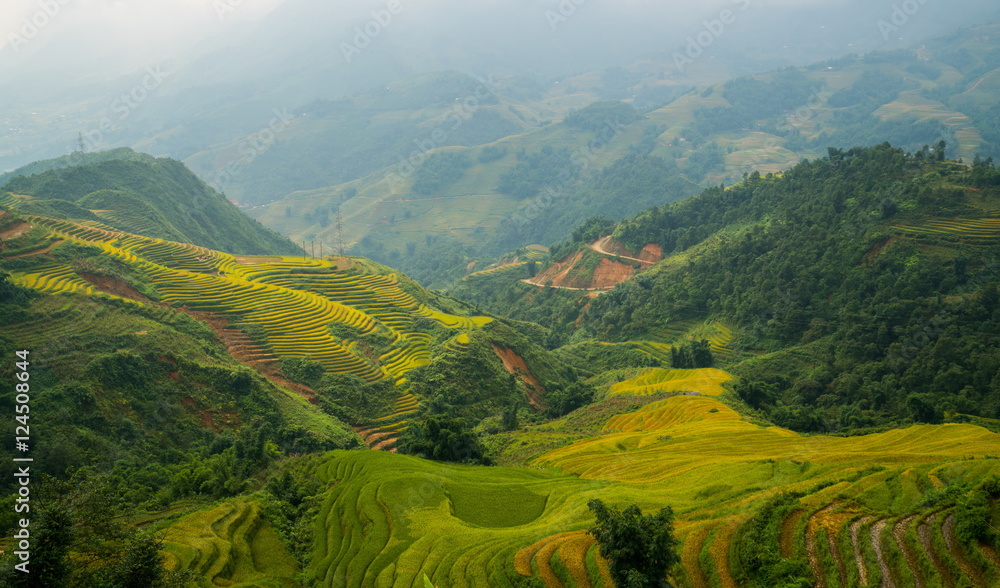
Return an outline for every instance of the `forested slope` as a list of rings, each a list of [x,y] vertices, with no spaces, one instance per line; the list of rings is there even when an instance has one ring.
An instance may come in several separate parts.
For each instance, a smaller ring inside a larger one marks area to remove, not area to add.
[[[24,197],[13,203],[23,212],[51,218],[100,221],[115,229],[183,242],[239,254],[292,254],[301,250],[293,243],[243,214],[222,195],[208,186],[178,161],[137,154],[129,150],[118,150],[105,154],[88,154],[35,164],[17,172],[2,188],[7,191]]]

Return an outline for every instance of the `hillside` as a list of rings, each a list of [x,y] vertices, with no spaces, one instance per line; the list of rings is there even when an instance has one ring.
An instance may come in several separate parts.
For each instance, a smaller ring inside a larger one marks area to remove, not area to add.
[[[222,195],[210,188],[180,162],[135,153],[127,148],[103,153],[80,154],[34,164],[12,173],[2,189],[19,197],[8,203],[21,212],[54,219],[98,222],[112,229],[227,251],[238,254],[293,254],[302,251],[287,239],[263,227],[243,214]]]
[[[372,5],[306,0],[66,4],[20,1],[0,6],[0,14],[25,26],[0,41],[0,112],[0,433],[9,475],[0,478],[0,588],[988,588],[1000,585],[1000,22],[996,2],[751,2],[377,2]]]
[[[979,587],[997,582],[997,549],[991,534],[974,534],[984,504],[987,518],[996,517],[997,486],[999,435],[973,425],[925,425],[860,437],[810,437],[750,422],[717,397],[728,375],[717,370],[680,371],[668,375],[645,373],[615,384],[603,401],[554,422],[505,434],[501,443],[507,466],[489,468],[444,464],[378,452],[333,452],[290,461],[285,465],[293,480],[312,484],[312,546],[304,569],[305,585],[418,586],[425,575],[438,586],[610,586],[607,565],[584,530],[592,520],[586,502],[593,497],[619,504],[635,502],[648,511],[670,503],[676,511],[682,566],[672,572],[678,586],[879,585],[952,585],[962,577]],[[201,559],[210,556],[209,547],[193,539],[215,528],[219,508],[168,526],[169,552],[200,552]],[[215,581],[239,578],[227,572],[210,572]],[[222,559],[239,563],[239,548]],[[662,385],[673,378],[677,387]]]
[[[565,238],[575,227],[594,214],[620,221],[650,206],[680,200],[705,187],[738,181],[745,172],[779,172],[803,158],[822,156],[830,146],[869,146],[887,142],[912,151],[945,139],[949,157],[971,161],[975,155],[1000,157],[994,128],[996,96],[990,86],[997,70],[997,25],[983,25],[943,37],[918,48],[877,52],[737,79],[694,79],[663,74],[664,64],[641,62],[619,70],[619,77],[593,72],[564,80],[533,102],[509,106],[519,112],[536,102],[561,104],[572,96],[580,98],[572,109],[566,107],[547,125],[534,122],[512,135],[481,144],[432,143],[370,174],[342,184],[290,194],[251,213],[266,225],[293,237],[337,243],[336,212],[341,212],[344,240],[353,251],[404,269],[423,283],[441,286],[461,278],[461,269],[473,259],[490,259],[531,243],[551,244]],[[609,94],[603,91],[616,79],[627,79],[626,92]],[[483,111],[501,107],[507,100],[501,85],[498,106],[483,107]],[[425,182],[448,168],[447,181]],[[644,94],[661,93],[659,100],[643,100]],[[443,124],[426,128],[426,138]]]
[[[73,221],[22,212],[24,197],[3,195],[0,219],[4,350],[30,349],[39,470],[55,477],[39,486],[49,504],[71,507],[68,552],[92,555],[68,577],[120,572],[123,545],[143,544],[141,528],[157,532],[169,578],[187,572],[198,585],[422,585],[424,575],[439,586],[610,586],[607,564],[585,531],[593,520],[586,501],[674,507],[682,565],[670,572],[680,587],[899,584],[988,586],[998,581],[995,525],[1000,438],[994,412],[998,308],[989,272],[996,255],[995,211],[1000,209],[999,173],[986,161],[971,169],[944,159],[943,146],[913,154],[887,146],[832,152],[777,175],[749,175],[742,183],[644,213],[623,223],[593,217],[556,248],[526,247],[463,281],[467,293],[493,284],[480,301],[545,325],[485,316],[467,303],[426,290],[394,270],[362,258],[236,255],[113,229],[99,220]],[[578,255],[639,265],[637,273],[601,295],[523,283],[523,273]],[[782,303],[774,282],[803,296],[797,314],[769,317],[758,307]],[[108,531],[84,514],[114,504],[127,514]],[[898,310],[891,330],[857,328],[886,313],[861,302]],[[706,356],[727,369],[677,366]],[[870,331],[885,339],[885,361],[865,338]],[[888,374],[874,391],[858,375]],[[67,201],[51,210],[93,212]],[[0,398],[13,411],[14,391]],[[60,510],[42,509],[46,522]]]
[[[39,472],[54,477],[39,487],[52,505],[63,499],[56,488],[67,479],[84,494],[71,500],[121,505],[123,516],[162,518],[159,511],[188,512],[209,500],[235,497],[262,486],[268,466],[283,456],[370,444],[392,452],[397,438],[412,424],[441,412],[477,423],[513,406],[538,413],[578,376],[526,337],[493,318],[474,316],[466,304],[433,294],[402,275],[364,259],[234,255],[197,246],[123,232],[96,220],[78,222],[23,213],[24,198],[4,194],[2,204],[14,207],[0,214],[0,301],[3,326],[0,347],[7,356],[27,349],[32,385],[38,389],[31,415],[37,441],[30,447]],[[114,539],[83,517],[72,522],[80,537],[74,552],[105,544],[94,556],[92,566],[114,566]],[[251,505],[237,517],[250,516],[240,536],[261,534],[282,550],[282,543]],[[12,412],[16,393],[12,387],[0,400]],[[13,363],[4,363],[3,378],[14,377]],[[17,521],[7,515],[0,522],[5,528]],[[290,568],[263,563],[264,571]],[[3,430],[13,436],[13,420]]]
[[[944,414],[961,413],[997,419],[996,300],[1000,197],[996,172],[989,162],[978,162],[971,168],[944,160],[941,149],[910,154],[886,145],[869,149],[831,150],[828,157],[800,164],[778,175],[752,174],[734,187],[709,189],[697,198],[653,209],[615,226],[597,223],[588,234],[583,226],[574,235],[580,239],[555,248],[551,267],[539,266],[538,276],[562,269],[557,260],[602,233],[633,251],[654,243],[667,257],[602,296],[521,282],[515,271],[471,278],[452,291],[490,311],[538,322],[550,329],[549,347],[571,344],[558,352],[565,358],[604,341],[646,352],[653,360],[664,355],[650,344],[672,343],[692,325],[719,323],[727,328],[730,353],[718,357],[736,373],[756,382],[741,390],[747,402],[784,426],[805,431],[835,431],[899,422],[904,417],[939,423]]]

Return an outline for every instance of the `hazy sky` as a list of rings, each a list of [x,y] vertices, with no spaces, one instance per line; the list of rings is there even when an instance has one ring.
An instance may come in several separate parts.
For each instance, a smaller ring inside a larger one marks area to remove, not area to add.
[[[229,23],[255,19],[270,11],[285,0],[3,0],[0,4],[0,45],[6,53],[10,51],[14,35],[27,39],[28,43],[20,53],[30,52],[35,44],[43,44],[66,30],[86,28],[96,43],[109,36],[121,43],[132,43],[144,46],[211,33]],[[24,23],[32,20],[39,30],[35,33]]]
[[[652,55],[667,60],[699,40],[707,55],[736,76],[878,49],[912,45],[921,39],[998,18],[997,0],[622,0],[395,0],[403,9],[385,26],[374,23],[373,10],[383,14],[390,0],[0,0],[0,121],[10,119],[7,137],[0,127],[0,169],[60,153],[80,129],[91,129],[116,112],[122,95],[146,80],[147,71],[168,72],[170,77],[120,123],[123,128],[105,138],[108,145],[137,144],[145,134],[191,125],[212,126],[234,134],[256,127],[276,104],[294,108],[321,98],[347,96],[427,71],[455,70],[474,75],[528,76],[545,85],[575,74],[628,65]],[[892,18],[899,5],[916,7],[891,34],[884,36],[878,22]],[[343,48],[359,44],[359,29],[376,30],[376,38],[350,54]],[[205,146],[176,138],[186,154]],[[718,22],[726,10],[737,14],[722,31]]]
[[[296,7],[300,15],[306,6],[348,28],[367,19],[372,9],[384,7],[387,0],[0,0],[0,64],[13,58],[20,66],[35,58],[35,66],[46,67],[63,59],[78,60],[89,54],[99,56],[112,50],[119,53],[112,61],[128,62],[123,53],[145,53],[147,58],[174,54],[202,39],[215,37],[233,25],[255,20],[283,4]],[[537,30],[531,25],[546,24],[546,13],[558,11],[561,4],[592,17],[609,14],[624,20],[635,14],[637,27],[647,29],[656,23],[666,31],[685,22],[693,26],[727,8],[751,7],[759,9],[823,7],[833,9],[843,6],[845,15],[859,12],[860,6],[873,11],[881,7],[889,18],[896,0],[876,0],[860,3],[854,0],[398,0],[413,20],[431,20],[460,34],[464,16],[495,13],[498,6],[511,17],[523,19],[527,32]],[[965,12],[969,7],[992,5],[992,0],[953,0],[954,12]],[[858,14],[858,27],[875,28],[869,16]],[[931,3],[919,1],[927,14],[935,10]],[[303,30],[315,23],[303,22]]]

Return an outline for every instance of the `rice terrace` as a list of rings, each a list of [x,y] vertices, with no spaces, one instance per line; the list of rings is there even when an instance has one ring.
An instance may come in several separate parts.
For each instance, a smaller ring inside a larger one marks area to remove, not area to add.
[[[291,459],[282,467],[317,485],[312,547],[303,568],[277,537],[254,496],[229,500],[161,523],[168,568],[195,569],[205,586],[291,586],[299,573],[322,585],[412,585],[426,577],[439,586],[507,585],[534,578],[549,586],[600,586],[610,582],[607,565],[588,533],[587,500],[593,497],[650,508],[669,503],[676,511],[682,565],[675,578],[684,586],[743,586],[750,566],[794,565],[811,570],[817,586],[908,585],[935,586],[990,585],[998,581],[997,550],[988,544],[958,540],[966,506],[953,504],[955,492],[1000,474],[1000,435],[970,424],[923,425],[853,437],[804,435],[754,421],[723,402],[731,375],[717,368],[683,369],[642,368],[624,371],[603,387],[604,399],[562,418],[505,434],[499,467],[446,465],[383,452],[338,452]],[[423,400],[406,390],[407,373],[429,362],[434,337],[413,327],[421,318],[458,335],[446,334],[442,349],[461,352],[491,319],[449,314],[419,301],[396,275],[364,261],[338,258],[328,261],[289,257],[259,260],[118,232],[109,227],[26,217],[36,248],[57,240],[62,246],[91,247],[95,255],[119,261],[146,278],[158,301],[103,292],[66,264],[42,255],[22,260],[10,276],[13,283],[51,294],[83,294],[148,309],[154,317],[187,310],[233,317],[233,328],[250,327],[275,358],[310,357],[329,373],[350,374],[367,381],[390,380],[400,391],[393,407],[360,432],[382,445],[404,430]],[[356,341],[341,340],[326,325],[344,324],[360,335],[384,330],[392,349],[377,357],[359,353]],[[712,349],[723,353],[734,332],[715,324]]]
[[[994,2],[749,2],[431,2],[326,3],[314,1],[87,3],[87,8],[14,0],[0,10],[22,32],[0,37],[2,128],[0,142],[0,464],[0,588],[1000,588],[1000,126],[1000,13]]]

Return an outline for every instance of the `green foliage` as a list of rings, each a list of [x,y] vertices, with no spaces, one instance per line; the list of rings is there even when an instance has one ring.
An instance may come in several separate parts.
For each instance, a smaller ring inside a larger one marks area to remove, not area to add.
[[[798,500],[802,494],[794,493],[782,493],[769,500],[745,523],[740,528],[734,546],[737,561],[744,576],[742,584],[752,588],[769,588],[773,587],[790,588],[807,588],[813,585],[812,575],[807,562],[800,559],[785,559],[781,557],[780,541],[782,522],[794,509],[799,508]]]
[[[43,509],[30,519],[32,523],[28,529],[32,536],[30,542],[31,561],[27,566],[27,574],[13,567],[21,561],[12,552],[0,566],[0,583],[11,588],[27,587],[50,588],[61,588],[66,585],[70,569],[70,549],[74,541],[74,528],[71,511],[66,505],[56,503]]]
[[[543,187],[569,183],[578,177],[582,167],[573,160],[570,150],[564,147],[557,149],[547,145],[538,152],[530,154],[519,153],[516,165],[501,175],[497,188],[499,192],[523,199],[531,198],[537,195]]]
[[[135,196],[126,192],[113,190],[102,190],[86,195],[76,203],[87,210],[112,211],[101,218],[102,222],[123,231],[150,237],[182,242],[186,240],[183,232],[176,227],[159,211],[150,204]]]
[[[326,374],[317,387],[320,405],[324,411],[341,420],[357,425],[368,424],[377,416],[391,411],[398,394],[391,382],[385,380],[373,383],[367,383],[354,374]]]
[[[18,212],[23,214],[39,216],[61,220],[74,219],[72,220],[97,221],[101,220],[94,213],[74,203],[59,199],[53,198],[42,200],[33,200],[19,204],[17,207]]]
[[[313,360],[307,355],[302,357],[289,357],[281,359],[281,369],[283,374],[291,380],[309,385],[314,387],[319,384],[325,373],[325,369],[322,364]]]
[[[965,544],[972,546],[979,542],[985,542],[989,544],[995,544],[1000,535],[992,526],[993,514],[991,507],[990,495],[982,489],[977,489],[962,497],[955,512],[955,526],[957,538]]]
[[[421,422],[411,424],[397,442],[397,447],[400,452],[437,461],[488,465],[490,462],[481,443],[468,425],[465,419],[446,416],[432,416]]]
[[[32,176],[20,175],[10,180],[3,189],[36,197],[31,206],[66,207],[57,201],[72,203],[74,210],[62,212],[74,218],[97,218],[88,212],[84,213],[78,204],[90,201],[111,203],[124,209],[116,212],[142,216],[143,212],[155,211],[151,232],[156,236],[175,227],[180,233],[180,240],[219,250],[242,254],[293,254],[301,251],[284,237],[266,229],[240,212],[222,195],[211,189],[179,161],[141,156],[101,160],[78,166],[45,171]],[[103,191],[119,193],[114,197]],[[145,205],[135,205],[136,199]]]
[[[26,586],[44,588],[181,588],[193,579],[190,574],[182,572],[167,572],[163,567],[159,538],[141,531],[130,525],[133,507],[116,486],[114,479],[85,469],[78,472],[69,480],[43,479],[37,487],[38,495],[32,495],[32,545],[29,575],[16,571],[12,567],[17,558],[10,554],[0,564],[0,584],[11,587]]]
[[[314,498],[321,490],[319,484],[305,477],[299,471],[293,472],[286,469],[282,474],[273,476],[268,479],[264,489],[263,512],[271,522],[275,531],[302,567],[307,567],[313,541],[312,532],[312,523],[320,507]]]
[[[858,106],[862,107],[869,113],[881,106],[893,101],[902,91],[912,89],[920,85],[914,81],[908,82],[899,76],[887,75],[882,72],[865,71],[852,86],[837,91],[827,100],[830,105],[838,108]]]
[[[662,367],[661,362],[650,355],[638,350],[622,345],[611,346],[593,341],[589,341],[568,347],[566,350],[570,355],[565,358],[574,365],[591,373],[595,374],[615,369],[651,367]]]
[[[684,369],[705,368],[714,366],[714,358],[711,350],[711,346],[709,340],[701,340],[673,346],[671,349],[671,366],[677,369]]]
[[[671,271],[645,272],[591,302],[582,324],[586,334],[605,340],[626,340],[645,336],[658,326],[679,320],[717,316],[738,327],[744,346],[782,353],[766,360],[751,358],[733,370],[762,380],[779,371],[785,378],[770,382],[767,391],[744,389],[745,399],[751,406],[764,406],[773,422],[806,431],[845,430],[899,422],[904,418],[940,423],[940,410],[993,418],[1000,410],[995,378],[1000,320],[997,306],[982,302],[992,300],[998,254],[996,244],[955,244],[945,237],[934,241],[902,237],[894,224],[920,224],[926,216],[965,217],[977,214],[967,192],[955,188],[990,171],[959,173],[947,162],[939,163],[884,145],[868,149],[833,150],[828,158],[799,164],[779,178],[751,175],[735,187],[709,189],[697,198],[651,210],[617,226],[615,237],[631,247],[655,241],[667,252],[683,252],[699,245],[699,256]],[[988,189],[976,197],[996,203],[997,191]]]
[[[54,258],[71,266],[78,275],[87,276],[107,277],[122,282],[129,288],[152,300],[159,300],[160,296],[144,274],[133,266],[119,259],[105,255],[102,249],[95,246],[71,242],[65,242],[54,248],[50,253]]]
[[[433,356],[430,364],[413,370],[407,376],[411,392],[419,397],[429,399],[428,410],[431,414],[447,414],[466,418],[475,423],[489,416],[497,414],[514,401],[521,399],[523,395],[514,377],[506,371],[489,343],[479,337],[473,337],[472,343],[460,352],[442,348]]]
[[[489,145],[482,148],[477,158],[478,162],[485,164],[497,161],[505,157],[508,151],[506,146],[501,146]]]
[[[37,292],[14,284],[10,282],[10,274],[0,271],[0,307],[8,308],[12,311],[17,308],[26,306],[33,300],[41,296]]]
[[[772,402],[777,393],[773,384],[759,380],[752,380],[748,378],[740,378],[733,386],[733,391],[745,402],[752,408],[760,408]]]
[[[85,374],[97,380],[102,386],[143,391],[147,390],[151,383],[165,373],[164,365],[152,358],[142,356],[126,351],[116,351],[112,353],[96,356],[86,367]]]
[[[569,126],[597,133],[609,133],[614,134],[621,131],[619,129],[641,118],[641,114],[630,105],[616,100],[593,103],[568,115],[564,122]]]
[[[538,323],[531,338],[550,349],[564,345],[575,330],[575,322],[590,299],[576,292],[551,288],[541,289],[512,279],[502,273],[474,277],[459,283],[448,290],[451,294],[475,304],[481,310],[508,317],[520,323]]]
[[[530,243],[546,244],[563,241],[575,229],[592,217],[599,216],[614,220],[628,217],[651,207],[673,202],[698,193],[701,188],[680,173],[674,160],[643,153],[631,152],[602,169],[594,171],[573,185],[559,184],[559,205],[544,208],[530,218],[523,219],[514,224],[508,221],[500,224],[498,237],[490,245],[488,252],[499,254]],[[647,243],[640,243],[639,248]]]
[[[599,499],[592,499],[587,504],[596,517],[596,523],[587,530],[597,540],[601,555],[608,560],[611,576],[616,586],[633,588],[673,586],[666,578],[681,561],[677,551],[678,542],[673,535],[673,510],[667,506],[654,515],[643,515],[639,507],[633,504],[621,509],[607,506]]]
[[[149,155],[137,153],[129,148],[124,147],[108,150],[88,153],[79,151],[53,159],[39,161],[27,165],[10,172],[0,175],[0,185],[19,175],[24,176],[31,176],[49,171],[71,167],[90,165],[112,160],[137,161],[145,161],[151,159]]]
[[[940,408],[936,406],[931,396],[927,394],[911,394],[906,397],[905,405],[912,419],[916,422],[932,424],[939,424],[943,422],[943,413]]]
[[[570,241],[573,243],[590,243],[603,236],[609,235],[613,232],[615,225],[614,221],[601,216],[593,216],[585,221],[571,233]],[[562,257],[554,253],[552,257]]]
[[[711,172],[724,167],[725,161],[723,152],[717,143],[711,142],[701,147],[690,155],[687,163],[684,168],[685,173],[692,178],[700,178]]]
[[[549,386],[546,395],[548,406],[545,415],[554,418],[562,416],[593,402],[595,391],[593,386],[581,381],[570,384],[564,387]]]
[[[813,83],[800,71],[793,70],[776,74],[774,81],[764,81],[748,77],[729,81],[724,85],[723,96],[732,106],[727,107],[702,108],[695,111],[694,129],[698,135],[705,136],[721,132],[755,129],[758,121],[790,111],[806,103],[813,90]]]
[[[413,191],[419,194],[428,195],[442,192],[460,179],[471,165],[471,161],[465,152],[440,152],[432,155],[418,168],[414,175]]]

